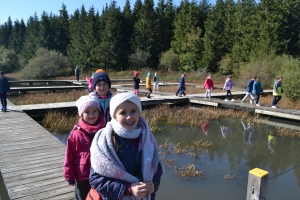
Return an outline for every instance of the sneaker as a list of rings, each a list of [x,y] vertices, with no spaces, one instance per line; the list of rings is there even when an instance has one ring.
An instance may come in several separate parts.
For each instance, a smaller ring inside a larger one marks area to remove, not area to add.
[[[274,104],[272,107],[273,108],[277,108]]]
[[[256,104],[256,106],[260,106],[260,104]]]
[[[228,101],[228,99],[224,99],[224,101]]]
[[[231,99],[231,101],[236,101],[233,99]]]
[[[252,102],[254,101],[250,100],[250,104],[254,103]]]
[[[245,104],[245,102],[243,101],[240,102],[243,104]]]

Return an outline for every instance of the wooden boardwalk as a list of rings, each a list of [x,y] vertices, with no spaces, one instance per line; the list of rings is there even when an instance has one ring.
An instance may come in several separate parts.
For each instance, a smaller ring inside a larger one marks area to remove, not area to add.
[[[39,199],[60,199],[74,199],[74,187],[67,186],[67,184],[63,176],[63,165],[66,146],[47,131],[39,124],[22,111],[11,111],[4,113],[0,111],[0,169],[10,200],[16,199],[20,200],[26,199],[30,200]],[[9,103],[8,108],[12,107],[11,103]]]

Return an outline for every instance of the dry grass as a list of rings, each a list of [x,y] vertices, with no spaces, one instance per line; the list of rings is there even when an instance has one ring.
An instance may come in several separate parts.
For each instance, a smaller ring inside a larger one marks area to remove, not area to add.
[[[204,121],[209,120],[214,120],[224,118],[228,118],[241,119],[250,121],[253,120],[253,115],[249,111],[241,110],[227,109],[225,110],[220,108],[214,109],[210,107],[205,107],[201,109],[189,109],[189,106],[171,108],[166,105],[160,105],[162,106],[157,106],[151,109],[145,110],[143,111],[143,115],[148,122],[153,132],[158,132],[163,130],[163,126],[167,124],[168,125],[181,125],[200,126]]]
[[[57,133],[57,134],[66,133],[70,132],[75,124],[77,124],[79,117],[77,113],[75,114],[66,113],[58,112],[48,112],[45,116],[42,122],[44,127],[46,127],[49,131]]]
[[[38,104],[48,103],[65,102],[69,102],[76,101],[81,96],[86,95],[88,94],[86,90],[75,90],[75,91],[50,93],[36,93],[20,95],[15,98],[9,98],[9,99],[13,104],[18,105]]]
[[[279,127],[276,127],[276,135],[282,137],[296,138],[300,138],[300,132],[298,131],[293,130]]]
[[[201,178],[205,177],[204,173],[202,171],[198,171],[195,166],[194,164],[189,164],[188,166],[184,166],[181,168],[176,168],[175,166],[175,174],[179,176],[183,179],[194,178]]]

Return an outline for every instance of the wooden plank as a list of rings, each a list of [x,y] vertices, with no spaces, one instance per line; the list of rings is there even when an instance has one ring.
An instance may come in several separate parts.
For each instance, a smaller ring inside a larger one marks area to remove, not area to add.
[[[205,101],[198,99],[190,99],[190,102],[193,103],[198,104],[211,106],[218,107],[218,103],[216,102],[208,101],[210,100]]]
[[[67,186],[66,182],[64,181],[65,182],[60,182],[43,186],[37,187],[35,189],[18,191],[19,192],[14,192],[10,194],[11,199],[26,199],[30,200],[35,199],[44,199],[45,196],[56,196],[59,194],[72,193],[72,195],[73,195],[71,199],[74,199],[74,193],[69,187],[71,186]],[[49,193],[50,194],[45,194],[45,193]],[[74,187],[72,187],[73,189],[74,191]]]
[[[282,112],[279,112],[281,111],[276,109],[276,111],[265,110],[259,109],[255,109],[255,113],[271,116],[282,118],[285,118],[295,120],[300,120],[300,115],[296,115]]]

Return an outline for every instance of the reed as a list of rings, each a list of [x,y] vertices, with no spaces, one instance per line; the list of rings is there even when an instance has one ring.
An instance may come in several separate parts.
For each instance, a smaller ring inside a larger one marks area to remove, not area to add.
[[[275,135],[282,137],[296,138],[300,138],[300,131],[293,130],[280,127],[276,127]]]
[[[181,168],[179,168],[175,167],[175,171],[174,169],[175,174],[179,176],[183,179],[194,178],[202,178],[206,176],[204,175],[203,171],[199,171],[197,170],[195,165],[193,164],[189,164],[188,166],[184,166]]]
[[[50,132],[54,132],[58,134],[66,133],[70,132],[75,124],[77,124],[79,117],[77,114],[72,114],[65,112],[48,112],[45,116],[42,122],[44,127],[46,127]]]

